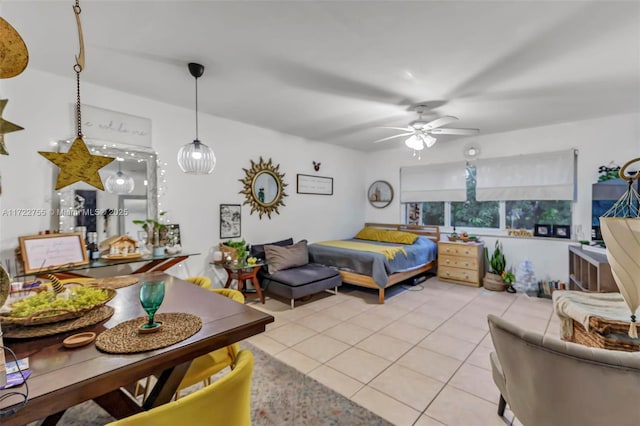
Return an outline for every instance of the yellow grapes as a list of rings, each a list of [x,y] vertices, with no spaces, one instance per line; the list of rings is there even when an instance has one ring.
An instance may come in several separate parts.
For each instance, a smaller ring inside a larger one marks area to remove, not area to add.
[[[76,311],[90,307],[107,300],[109,296],[108,292],[102,289],[87,287],[75,287],[70,289],[68,298],[62,297],[57,297],[53,291],[45,291],[24,299],[13,304],[10,316],[21,318],[28,317],[38,312],[49,309],[58,308],[64,308],[72,311]],[[59,312],[51,311],[53,312],[44,313],[43,316],[50,316],[59,314]]]

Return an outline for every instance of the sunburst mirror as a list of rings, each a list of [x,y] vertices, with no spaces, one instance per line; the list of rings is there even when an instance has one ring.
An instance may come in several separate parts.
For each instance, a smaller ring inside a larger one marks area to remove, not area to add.
[[[279,215],[278,206],[284,206],[283,198],[287,196],[283,189],[288,185],[282,181],[285,174],[279,172],[279,165],[273,165],[271,158],[265,163],[261,156],[258,164],[251,159],[251,168],[247,169],[243,169],[245,173],[245,177],[239,180],[244,184],[244,188],[240,193],[244,194],[246,198],[243,204],[247,204],[251,205],[251,214],[258,212],[260,220],[265,213],[270,220],[272,211]]]

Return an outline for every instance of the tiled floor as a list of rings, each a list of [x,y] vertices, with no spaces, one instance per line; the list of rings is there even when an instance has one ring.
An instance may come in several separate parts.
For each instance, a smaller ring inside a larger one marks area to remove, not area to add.
[[[431,426],[435,425],[464,426],[505,425],[515,419],[508,408],[503,419],[497,416],[498,391],[492,380],[489,358],[492,347],[486,317],[490,313],[501,316],[526,328],[559,336],[559,323],[554,314],[550,300],[487,290],[442,282],[433,277],[417,286],[411,287],[396,286],[389,291],[385,305],[377,305],[377,292],[344,285],[337,296],[323,293],[291,310],[287,301],[268,298],[264,306],[251,300],[250,305],[274,315],[275,323],[269,325],[266,332],[248,339],[251,343],[326,385],[396,425]]]

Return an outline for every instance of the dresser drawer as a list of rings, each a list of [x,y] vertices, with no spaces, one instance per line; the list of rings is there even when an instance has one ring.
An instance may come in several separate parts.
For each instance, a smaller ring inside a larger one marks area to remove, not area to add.
[[[474,244],[460,244],[446,243],[440,242],[438,246],[439,250],[438,253],[440,256],[445,255],[458,256],[471,257],[478,258],[478,248],[481,246]]]
[[[439,263],[438,268],[438,277],[440,278],[453,280],[462,281],[475,284],[479,282],[479,274],[477,270],[469,270],[446,266]]]
[[[477,270],[478,268],[478,260],[477,256],[475,257],[451,256],[443,255],[438,257],[438,266],[448,266],[466,269]]]

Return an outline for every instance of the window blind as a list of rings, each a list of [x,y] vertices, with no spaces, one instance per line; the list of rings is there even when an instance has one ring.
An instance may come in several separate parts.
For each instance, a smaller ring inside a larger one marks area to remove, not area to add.
[[[524,200],[573,200],[575,192],[576,156],[576,151],[572,149],[555,152],[550,152],[498,158],[476,160],[476,174],[477,178],[476,191],[476,201]]]
[[[420,166],[404,167],[400,169],[400,202],[406,202],[456,201],[466,201],[466,182],[465,175],[466,165],[463,161],[454,163],[436,164]]]

